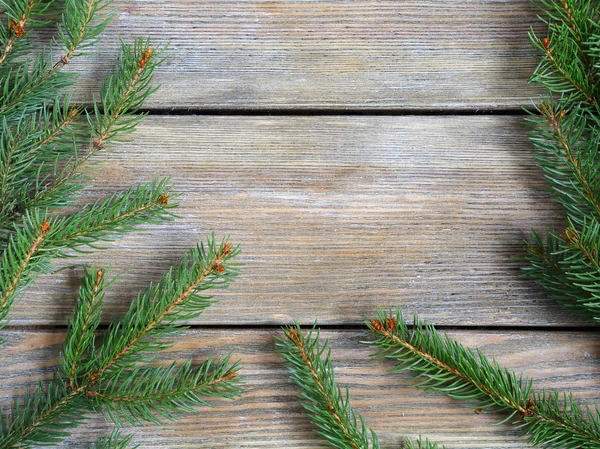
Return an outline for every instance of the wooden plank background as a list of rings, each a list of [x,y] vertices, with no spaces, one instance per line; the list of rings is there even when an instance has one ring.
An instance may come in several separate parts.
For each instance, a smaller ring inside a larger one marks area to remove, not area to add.
[[[451,448],[526,448],[526,442],[510,425],[491,426],[501,418],[493,414],[477,415],[466,405],[413,388],[407,374],[387,374],[388,363],[371,360],[359,328],[377,307],[400,306],[449,331],[458,340],[535,379],[540,387],[571,390],[579,400],[600,399],[600,339],[594,328],[563,311],[527,280],[519,278],[521,243],[532,229],[562,228],[565,220],[552,202],[533,160],[522,110],[541,92],[526,82],[536,63],[526,35],[531,26],[541,31],[534,6],[528,0],[240,0],[118,0],[118,13],[92,54],[74,60],[68,69],[82,73],[75,100],[87,103],[116,58],[119,37],[151,36],[154,42],[169,42],[169,59],[156,73],[162,87],[146,104],[149,114],[130,141],[107,155],[81,203],[158,176],[169,176],[180,195],[179,220],[128,235],[102,251],[57,263],[58,273],[40,277],[14,310],[0,367],[0,404],[6,406],[29,385],[52,374],[81,273],[77,265],[95,262],[119,275],[107,297],[105,323],[121,314],[137,291],[158,277],[196,242],[214,230],[242,245],[243,274],[231,289],[218,295],[220,302],[208,310],[161,360],[203,360],[210,355],[232,353],[242,360],[247,392],[236,402],[223,401],[175,423],[129,430],[142,448],[247,448],[270,447],[302,449],[324,447],[303,415],[274,348],[273,337],[294,318],[307,327],[317,318],[331,342],[338,380],[349,385],[355,405],[388,448],[400,446],[402,437],[422,434]],[[81,449],[111,428],[94,414],[63,446]]]

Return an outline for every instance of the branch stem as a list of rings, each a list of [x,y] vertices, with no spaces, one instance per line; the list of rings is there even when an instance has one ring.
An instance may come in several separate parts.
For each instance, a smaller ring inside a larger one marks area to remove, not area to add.
[[[325,399],[327,403],[327,408],[337,424],[341,428],[347,442],[355,449],[361,449],[351,437],[349,429],[344,425],[342,420],[335,408],[334,402],[328,394],[326,389],[321,381],[317,372],[314,367],[310,357],[307,352],[300,334],[297,330],[291,329],[288,333],[290,337],[300,352],[302,358],[306,364],[312,377],[316,384],[321,394]]]

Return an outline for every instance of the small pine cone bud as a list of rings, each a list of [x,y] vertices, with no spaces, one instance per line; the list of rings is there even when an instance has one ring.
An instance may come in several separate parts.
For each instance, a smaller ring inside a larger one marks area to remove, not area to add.
[[[138,62],[138,66],[143,69],[152,55],[153,50],[152,48],[148,48],[148,49],[142,51],[142,56],[140,60]]]
[[[150,47],[147,49],[142,51],[142,58],[146,60],[146,61],[149,60],[152,55],[153,51],[154,50]]]
[[[166,195],[162,195],[158,197],[158,202],[163,205],[167,205],[169,201],[169,197]]]
[[[224,380],[231,380],[237,377],[238,376],[237,372],[233,371],[231,371],[225,376]]]
[[[300,334],[298,330],[296,329],[290,329],[289,328],[288,333],[291,339],[295,341],[299,341],[300,339]]]
[[[41,223],[41,229],[42,233],[46,234],[46,233],[50,231],[50,225],[48,221],[45,221]]]
[[[381,331],[383,328],[382,324],[380,322],[376,320],[372,320],[370,324],[376,331]]]
[[[9,29],[11,33],[15,35],[18,39],[19,38],[25,35],[25,31],[23,25],[20,23],[15,22],[12,18],[10,21],[10,25]]]
[[[224,267],[222,265],[218,265],[216,268],[216,270],[218,273],[222,273],[226,271]]]
[[[396,327],[397,324],[395,318],[393,317],[389,317],[387,320],[387,328],[389,331],[393,331]]]
[[[96,278],[96,282],[99,282],[103,277],[103,271],[104,270],[100,269],[97,271]]]
[[[550,43],[549,44],[549,39],[545,37],[545,38],[542,39],[542,44],[545,49],[549,49]]]
[[[229,243],[225,243],[223,246],[222,251],[222,255],[226,256],[230,254],[231,250],[231,244]]]

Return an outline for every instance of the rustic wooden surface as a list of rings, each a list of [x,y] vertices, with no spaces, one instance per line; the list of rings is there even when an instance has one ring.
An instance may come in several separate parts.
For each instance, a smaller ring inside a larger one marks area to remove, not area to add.
[[[73,70],[84,72],[79,99],[87,99],[115,60],[120,36],[151,36],[153,41],[170,44],[169,59],[157,72],[157,80],[164,87],[146,103],[150,107],[181,109],[355,109],[368,110],[395,109],[498,109],[531,106],[530,97],[535,91],[525,83],[535,64],[526,34],[533,25],[539,28],[535,7],[527,0],[374,0],[370,1],[322,0],[148,0],[142,1],[118,0],[119,13],[106,32],[106,37],[93,58],[72,62]]]
[[[109,155],[89,194],[91,198],[157,176],[172,175],[172,183],[181,194],[178,221],[127,236],[103,252],[61,263],[64,267],[85,261],[111,267],[120,276],[111,289],[107,320],[123,312],[137,291],[156,279],[188,248],[212,230],[228,235],[243,247],[243,273],[234,287],[220,295],[222,303],[211,308],[196,323],[231,324],[283,324],[295,319],[310,325],[317,317],[322,324],[359,324],[378,307],[401,305],[437,324],[467,325],[573,325],[573,318],[551,302],[540,300],[540,293],[529,281],[518,278],[520,263],[511,257],[522,253],[521,244],[531,228],[560,227],[560,214],[546,193],[543,177],[536,168],[526,139],[523,118],[498,116],[314,117],[148,117],[141,126],[131,142]],[[81,271],[68,270],[44,277],[54,285],[50,291],[46,282],[39,282],[29,290],[27,302],[15,309],[13,322],[63,324],[69,316]]]
[[[422,434],[453,448],[526,448],[527,444],[510,425],[492,426],[500,416],[476,414],[466,405],[412,388],[406,374],[387,374],[388,364],[370,359],[358,328],[379,307],[401,306],[437,325],[448,326],[451,335],[511,368],[536,378],[540,387],[572,390],[578,399],[600,399],[600,337],[589,325],[564,312],[519,274],[520,243],[530,230],[563,227],[563,216],[552,202],[532,158],[521,109],[540,93],[526,82],[535,64],[526,35],[531,25],[540,30],[535,7],[526,0],[355,0],[270,1],[150,0],[118,0],[119,11],[95,54],[74,60],[69,69],[83,74],[75,99],[87,103],[115,59],[119,36],[151,35],[154,42],[170,42],[169,59],[156,73],[162,88],[146,104],[150,113],[129,142],[108,155],[82,202],[157,176],[170,176],[180,196],[179,220],[136,233],[108,245],[108,250],[57,263],[60,272],[39,278],[14,310],[0,367],[0,400],[5,406],[41,377],[50,375],[56,361],[81,269],[68,267],[93,261],[119,275],[108,296],[105,323],[121,313],[138,290],[157,278],[191,246],[214,229],[242,245],[243,276],[193,326],[163,360],[205,359],[209,354],[227,354],[242,359],[247,391],[242,398],[164,426],[131,429],[141,447],[308,448],[323,447],[305,418],[274,349],[273,338],[293,318],[308,326],[318,318],[331,342],[338,380],[349,384],[356,408],[379,434],[384,447],[400,447],[401,437]],[[64,446],[82,449],[111,428],[95,415]]]
[[[296,400],[295,392],[275,351],[274,336],[281,333],[275,329],[251,330],[225,330],[204,329],[187,332],[181,342],[162,355],[163,362],[192,359],[200,363],[210,355],[232,353],[233,360],[242,360],[246,392],[238,401],[219,401],[215,409],[202,409],[180,421],[162,426],[150,425],[136,432],[135,442],[148,449],[162,447],[185,448],[325,448],[313,431]],[[369,359],[370,350],[362,342],[366,335],[355,331],[325,331],[321,336],[330,340],[337,379],[349,386],[356,409],[377,432],[383,447],[399,448],[402,436],[426,435],[451,448],[491,448],[520,449],[526,447],[525,441],[511,425],[494,425],[504,417],[496,413],[475,414],[474,408],[433,393],[426,393],[412,386],[409,375],[386,372],[392,367],[388,362]],[[497,358],[500,363],[535,378],[538,387],[570,389],[578,399],[600,400],[597,382],[600,372],[600,338],[594,333],[545,331],[543,339],[538,332],[505,331],[454,331],[449,334],[466,345],[479,347],[486,355]],[[1,333],[8,341],[0,369],[3,381],[0,390],[0,399],[6,404],[15,390],[20,391],[24,380],[32,382],[41,377],[51,375],[63,337],[62,332],[36,331],[15,331]],[[91,415],[89,423],[80,427],[69,441],[69,447],[86,447],[101,435],[110,432],[111,427],[101,416]]]

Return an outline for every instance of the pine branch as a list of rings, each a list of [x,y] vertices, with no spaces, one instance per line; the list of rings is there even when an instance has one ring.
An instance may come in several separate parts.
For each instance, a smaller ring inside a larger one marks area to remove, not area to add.
[[[121,54],[114,73],[106,80],[101,91],[101,104],[95,103],[93,114],[88,114],[87,119],[93,137],[91,145],[83,155],[77,153],[67,163],[65,168],[46,186],[39,191],[34,199],[30,202],[29,207],[41,207],[48,203],[53,204],[53,197],[65,197],[73,188],[73,183],[80,179],[79,173],[83,164],[103,149],[110,141],[118,141],[119,137],[132,132],[144,115],[133,115],[141,106],[146,98],[159,87],[150,85],[154,70],[163,60],[162,56],[163,48],[152,48],[148,40],[138,39],[132,47],[123,43]]]
[[[600,232],[600,111],[600,3],[590,0],[540,0],[544,14],[541,19],[549,26],[547,36],[541,37],[531,32],[530,37],[533,44],[540,52],[541,60],[530,81],[538,83],[548,91],[547,98],[538,105],[539,116],[532,115],[529,121],[532,127],[529,137],[535,147],[534,155],[538,165],[543,171],[553,194],[566,213],[568,225],[563,232],[548,232],[545,245],[537,233],[526,245],[527,255],[524,259],[529,265],[523,269],[525,275],[533,279],[553,298],[567,306],[571,311],[596,321],[600,320],[600,292],[594,285],[600,278],[596,255]]]
[[[90,271],[85,270],[78,296],[75,301],[74,316],[69,325],[65,339],[62,358],[62,370],[64,375],[68,380],[70,386],[74,388],[79,387],[78,382],[82,375],[86,373],[91,369],[90,364],[94,354],[97,328],[100,324],[105,285],[105,274],[103,270],[94,268]]]
[[[104,30],[112,18],[114,11],[107,11],[114,0],[66,0],[61,22],[58,27],[59,38],[62,43],[66,53],[60,58],[60,64],[68,64],[69,60],[75,55],[79,55],[83,54],[83,49],[87,48],[95,44],[99,40],[99,36]]]
[[[564,253],[560,248],[565,244],[564,239],[548,233],[545,244],[540,234],[533,233],[532,241],[527,243],[526,249],[529,255],[524,260],[530,263],[522,268],[524,276],[534,280],[545,289],[549,297],[559,302],[573,313],[589,318],[590,310],[586,305],[593,302],[592,295],[570,277],[565,270],[569,269],[568,265],[563,263]]]
[[[151,85],[153,71],[162,60],[163,47],[151,48],[148,40],[139,39],[131,47],[123,43],[118,65],[101,89],[101,97],[89,112],[70,106],[70,95],[62,92],[73,83],[74,76],[60,72],[63,67],[97,40],[111,18],[110,0],[65,0],[61,22],[58,26],[59,45],[64,53],[55,64],[47,51],[32,59],[24,51],[28,44],[25,34],[54,13],[54,0],[0,0],[10,19],[6,29],[0,27],[0,167],[0,328],[20,293],[39,274],[47,271],[52,259],[99,248],[101,244],[144,224],[157,223],[172,219],[173,197],[166,179],[141,184],[81,208],[70,216],[61,216],[58,208],[68,203],[82,187],[88,168],[83,165],[108,144],[119,140],[132,131],[144,115],[135,115],[143,102],[156,88]],[[224,240],[218,245],[214,238],[194,249],[157,284],[138,296],[123,319],[111,324],[103,339],[97,337],[106,283],[104,271],[94,268],[86,270],[68,329],[61,358],[53,380],[46,384],[40,383],[0,419],[0,448],[44,446],[58,444],[93,410],[102,410],[118,424],[126,421],[137,423],[172,419],[201,405],[209,405],[210,398],[236,398],[240,393],[238,364],[229,365],[229,358],[210,360],[201,365],[139,366],[154,353],[170,346],[183,328],[178,321],[194,319],[213,302],[205,290],[226,288],[237,274],[237,265],[230,260],[239,252]],[[131,440],[115,434],[97,443],[96,448],[124,448]]]
[[[105,200],[83,208],[72,216],[61,218],[53,218],[40,211],[28,212],[24,216],[21,225],[15,227],[6,244],[0,262],[0,327],[12,307],[15,297],[40,274],[47,271],[49,262],[52,258],[69,256],[66,250],[81,252],[86,248],[99,248],[98,242],[112,239],[121,234],[132,231],[137,225],[172,220],[170,209],[176,205],[169,202],[170,196],[167,180],[157,180],[114,195]]]
[[[584,449],[597,448],[600,443],[600,418],[598,408],[582,407],[574,400],[571,394],[564,394],[562,399],[560,393],[534,392],[532,381],[502,368],[494,361],[490,361],[478,351],[476,355],[459,343],[446,336],[441,336],[432,326],[426,325],[415,316],[413,327],[409,328],[399,310],[395,313],[380,311],[376,318],[367,323],[374,340],[369,343],[376,347],[375,357],[392,359],[396,364],[394,370],[410,370],[416,372],[417,385],[425,389],[444,393],[453,398],[465,400],[482,408],[504,412],[506,416],[503,422],[514,422],[531,444],[549,448]]]
[[[0,0],[0,4],[4,9],[4,14],[7,20],[6,26],[0,24],[0,66],[7,63],[24,54],[28,48],[27,35],[30,29],[38,28],[44,26],[48,23],[48,14],[53,12],[54,0],[47,1],[37,0]]]
[[[377,436],[373,431],[367,428],[362,417],[354,412],[350,404],[347,388],[345,398],[335,380],[333,367],[330,358],[330,350],[327,344],[319,345],[319,332],[313,328],[306,337],[302,334],[300,326],[284,328],[285,339],[277,338],[276,343],[280,355],[287,364],[292,382],[302,391],[301,404],[306,410],[313,423],[318,428],[317,433],[323,437],[328,445],[339,448],[350,449],[366,449],[370,447],[379,448]]]
[[[22,402],[15,402],[12,409],[11,413],[2,417],[2,435],[0,439],[0,449],[5,449],[17,447],[31,447],[35,445],[45,446],[58,444],[69,435],[68,429],[78,425],[87,418],[82,412],[87,404],[87,400],[79,390],[72,390],[62,378],[55,376],[54,380],[47,385],[39,384],[32,394],[27,394]]]
[[[225,241],[218,245],[213,236],[206,244],[202,244],[192,249],[188,255],[176,266],[171,269],[156,285],[150,286],[146,292],[133,301],[129,310],[121,321],[115,323],[110,326],[102,347],[98,352],[96,370],[90,377],[90,382],[110,378],[120,373],[121,369],[140,360],[144,353],[159,351],[170,347],[172,334],[182,329],[175,321],[182,320],[188,321],[197,317],[212,303],[211,297],[202,293],[207,290],[226,288],[238,273],[238,266],[230,261],[239,253],[239,248],[234,248]]]
[[[75,75],[60,72],[62,68],[67,64],[73,56],[83,54],[83,50],[98,41],[99,34],[103,31],[113,15],[111,11],[106,12],[113,0],[66,0],[61,22],[58,26],[59,39],[64,48],[65,54],[54,64],[51,54],[45,51],[36,58],[31,69],[29,60],[12,64],[5,70],[0,70],[0,106],[0,117],[13,122],[24,115],[39,111],[40,105],[53,100],[57,94],[74,84]],[[54,4],[55,0],[48,1],[34,0],[13,0],[8,8],[11,23],[18,22],[14,17],[21,17],[18,12],[10,13],[14,5],[18,3],[20,10],[27,9],[29,4],[34,4],[33,10],[42,17]],[[12,28],[8,35],[20,34],[19,42],[24,34],[18,26]],[[5,7],[9,4],[9,0],[0,0]],[[48,22],[34,21],[44,25]],[[2,32],[0,32],[0,42],[2,42]],[[43,7],[41,11],[35,10]]]
[[[286,363],[292,381],[302,393],[300,397],[302,405],[315,426],[318,434],[322,436],[327,444],[332,447],[348,449],[357,449],[380,448],[376,433],[372,430],[367,428],[362,416],[356,414],[351,406],[348,387],[343,395],[341,389],[335,380],[334,369],[330,359],[331,351],[327,342],[320,344],[319,339],[319,332],[314,326],[305,337],[302,333],[298,324],[284,328],[284,338],[276,338],[277,351]],[[418,439],[415,447],[411,441],[407,440],[408,448],[429,449],[438,449],[437,445],[426,440]]]
[[[71,323],[60,373],[73,373],[73,378],[66,380],[59,375],[46,387],[40,384],[32,396],[14,407],[11,415],[3,418],[2,422],[6,424],[0,438],[0,449],[53,444],[63,440],[71,428],[82,422],[89,410],[101,409],[119,425],[123,419],[135,423],[143,421],[160,422],[160,417],[173,419],[182,412],[192,410],[193,405],[207,405],[207,397],[235,399],[240,393],[237,376],[239,364],[227,365],[229,358],[206,362],[197,368],[188,363],[181,366],[141,368],[134,367],[136,363],[145,362],[149,354],[158,352],[170,346],[173,338],[185,328],[176,322],[198,316],[213,301],[204,293],[209,289],[225,289],[237,275],[237,265],[230,260],[240,251],[224,240],[218,245],[213,236],[207,243],[191,250],[178,266],[170,270],[157,284],[138,296],[123,319],[111,324],[98,349],[93,349],[93,332],[102,298],[101,291],[103,281],[97,273],[87,273],[81,289],[80,300],[94,303],[78,306],[75,319]],[[80,354],[79,361],[74,358],[76,353]]]
[[[541,0],[540,6],[543,11],[543,16],[539,18],[548,25],[548,36],[540,38],[531,30],[530,39],[536,49],[540,51],[543,56],[531,79],[534,82],[538,82],[550,92],[560,94],[564,102],[568,104],[581,101],[589,107],[598,108],[598,72],[597,62],[590,41],[599,28],[600,9],[597,3],[589,0],[580,1],[570,0]]]
[[[54,100],[57,94],[62,92],[68,87],[73,86],[75,75],[54,70],[51,55],[46,51],[42,51],[33,61],[27,60],[10,68],[4,73],[0,73],[0,118],[12,122],[17,121],[22,117],[40,110],[40,105]]]
[[[174,363],[170,366],[142,367],[122,372],[97,388],[86,393],[94,400],[96,410],[102,410],[106,417],[119,426],[124,426],[124,420],[133,425],[140,425],[148,422],[162,424],[163,420],[174,421],[180,414],[194,412],[196,406],[211,406],[205,398],[213,397],[233,399],[239,396],[241,391],[237,383],[239,367],[237,363],[230,366],[228,357],[214,361],[210,359],[199,366],[192,366],[191,361],[179,366]]]

